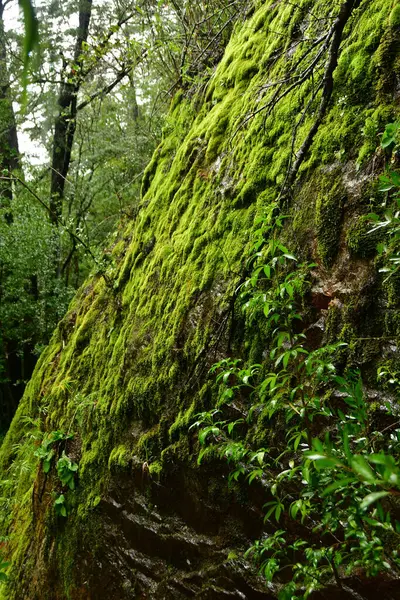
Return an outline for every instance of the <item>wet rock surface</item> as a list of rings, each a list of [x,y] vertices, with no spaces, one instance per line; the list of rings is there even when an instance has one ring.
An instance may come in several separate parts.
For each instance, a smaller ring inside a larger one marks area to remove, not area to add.
[[[185,488],[177,487],[179,477],[164,484],[152,482],[148,485],[142,485],[139,472],[136,477],[119,479],[99,506],[103,525],[101,551],[92,565],[93,576],[86,582],[93,598],[123,600],[133,598],[159,599],[188,598],[216,599],[220,598],[266,600],[276,597],[250,565],[240,559],[228,559],[230,552],[236,550],[240,539],[244,550],[250,544],[247,536],[261,527],[258,515],[254,514],[244,526],[238,517],[240,509],[239,505],[229,507],[229,502],[212,504],[209,499],[193,494]]]
[[[228,497],[212,502],[205,496],[199,496],[195,477],[192,473],[193,493],[186,487],[179,487],[186,481],[183,474],[163,483],[147,482],[144,486],[139,472],[114,481],[109,494],[99,504],[100,527],[99,534],[99,553],[81,563],[81,577],[85,579],[77,597],[93,600],[119,600],[142,599],[167,600],[193,598],[205,600],[231,599],[244,600],[276,600],[281,586],[267,583],[240,555],[261,532],[262,520],[255,510]],[[400,581],[389,576],[369,579],[358,573],[334,582],[323,590],[314,593],[309,597],[316,600],[400,600]]]

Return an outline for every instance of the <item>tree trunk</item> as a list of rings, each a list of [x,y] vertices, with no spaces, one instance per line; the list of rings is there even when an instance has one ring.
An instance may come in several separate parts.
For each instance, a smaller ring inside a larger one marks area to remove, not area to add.
[[[20,168],[20,164],[16,122],[13,108],[8,68],[6,39],[3,19],[4,5],[3,0],[0,0],[0,175],[9,176],[13,170]],[[0,321],[0,433],[6,430],[13,416],[22,393],[23,385],[12,385],[22,379],[20,366],[21,360],[16,353],[12,342],[4,337],[2,324]],[[13,222],[12,206],[13,192],[12,180],[3,178],[0,182],[0,209],[5,209],[4,216],[6,222],[10,227]],[[0,303],[1,295],[2,281],[4,277],[3,269],[0,264]]]
[[[77,104],[77,97],[82,81],[82,77],[80,73],[82,45],[87,40],[92,6],[92,0],[80,0],[79,7],[79,25],[76,39],[73,63],[68,73],[64,73],[65,81],[61,86],[58,101],[58,114],[55,125],[53,144],[51,181],[50,202],[51,219],[54,224],[58,223],[62,215],[62,207],[65,184],[71,159],[71,154],[76,126]]]
[[[7,53],[6,42],[3,18],[4,7],[3,0],[0,0],[0,171],[4,171],[10,173],[14,170],[20,168],[18,141],[16,123],[12,103],[7,62]],[[6,207],[10,209],[5,216],[6,220],[11,224],[12,220],[11,202],[12,200],[12,185],[11,181],[2,180],[0,186],[0,207]]]

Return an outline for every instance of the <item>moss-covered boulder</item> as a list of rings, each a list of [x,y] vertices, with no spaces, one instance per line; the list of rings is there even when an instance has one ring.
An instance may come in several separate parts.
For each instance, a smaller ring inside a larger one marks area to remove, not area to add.
[[[182,92],[175,95],[163,137],[144,175],[142,204],[135,220],[122,225],[110,247],[106,274],[94,274],[79,291],[40,359],[1,450],[3,553],[10,562],[7,583],[0,588],[0,597],[10,600],[169,598],[273,598],[276,592],[243,563],[242,552],[263,531],[260,490],[227,487],[227,467],[216,460],[202,468],[197,465],[197,440],[190,426],[196,413],[213,405],[216,389],[207,372],[215,361],[230,354],[261,360],[265,349],[258,331],[244,327],[234,294],[243,279],[255,218],[277,199],[291,217],[283,235],[293,251],[316,264],[312,288],[305,300],[316,323],[323,317],[326,338],[343,339],[355,350],[359,339],[374,338],[357,365],[367,371],[378,358],[385,339],[398,333],[395,313],[398,308],[397,294],[384,292],[379,315],[371,318],[377,282],[370,239],[364,244],[363,216],[380,202],[373,183],[385,164],[377,137],[386,123],[398,116],[399,56],[399,13],[393,0],[356,1],[339,42],[331,96],[324,108],[324,78],[332,52],[327,35],[341,8],[335,0],[303,0],[297,3],[259,0],[246,21],[238,24],[222,59],[203,94],[188,100]],[[288,187],[297,154],[317,123],[305,155]],[[55,464],[63,455],[69,458],[71,486]],[[343,358],[350,361],[362,356],[356,350]]]

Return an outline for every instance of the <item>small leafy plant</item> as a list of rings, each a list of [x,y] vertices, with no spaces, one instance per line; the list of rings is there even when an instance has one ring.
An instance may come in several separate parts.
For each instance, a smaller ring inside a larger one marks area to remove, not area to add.
[[[396,121],[395,122],[387,124],[384,132],[381,139],[381,147],[384,149],[391,148],[395,147],[398,142],[398,140],[400,129],[400,122]]]
[[[388,403],[384,406],[386,425],[378,428],[366,400],[360,375],[356,372],[338,375],[334,359],[346,344],[339,343],[314,350],[308,349],[306,334],[302,331],[301,298],[312,265],[299,265],[295,257],[276,239],[275,214],[273,209],[257,232],[255,254],[251,257],[252,273],[238,291],[249,323],[257,324],[261,314],[269,346],[264,363],[247,365],[238,359],[222,359],[210,369],[220,387],[218,403],[209,411],[198,414],[192,427],[199,430],[199,465],[210,456],[219,456],[231,466],[230,482],[257,482],[265,494],[265,521],[283,524],[280,528],[256,541],[247,552],[268,581],[286,581],[280,587],[279,600],[302,600],[333,581],[342,588],[342,580],[357,571],[371,577],[385,571],[400,574],[400,559],[398,552],[400,525],[392,508],[393,499],[400,495],[400,416]],[[398,378],[383,366],[377,376],[385,378],[400,389]],[[261,433],[263,446],[256,445]],[[282,227],[282,219],[277,219],[277,228]]]
[[[65,451],[66,443],[74,438],[73,428],[75,424],[82,433],[89,425],[90,419],[95,418],[95,408],[97,403],[92,396],[86,396],[75,390],[73,382],[69,381],[63,381],[63,388],[69,393],[71,397],[68,403],[68,410],[66,416],[67,430],[61,429],[44,434],[40,433],[41,442],[34,452],[34,456],[42,462],[44,474],[49,474],[56,459],[55,467],[61,486],[72,491],[75,489],[76,481],[76,475],[78,471],[79,465],[71,459]],[[63,517],[67,517],[67,508],[65,495],[66,491],[64,489],[64,493],[60,493],[56,498],[54,503],[56,514]]]
[[[7,575],[5,572],[5,571],[10,564],[9,562],[3,560],[3,559],[0,555],[0,583],[3,582],[3,583],[7,581],[8,579]]]
[[[387,199],[390,203],[386,209],[383,216],[373,213],[368,214],[367,217],[373,225],[369,232],[371,234],[379,230],[386,231],[387,242],[379,244],[378,249],[379,255],[383,258],[384,264],[378,271],[388,274],[388,278],[397,273],[400,267],[400,173],[389,165],[386,171],[380,178],[379,191],[387,194]],[[400,122],[395,122],[387,125],[381,139],[381,147],[387,152],[396,155],[399,141]]]
[[[68,513],[67,512],[65,496],[61,493],[56,499],[54,503],[55,508],[57,516],[67,517]]]
[[[43,465],[43,471],[47,474],[50,470],[53,457],[56,455],[55,445],[61,442],[66,441],[73,438],[74,435],[68,434],[61,430],[51,432],[43,438],[41,445],[36,449],[35,456],[37,457],[42,461]]]
[[[41,444],[36,450],[35,455],[42,461],[44,473],[49,473],[51,469],[53,458],[58,454],[60,444],[74,438],[73,434],[67,433],[61,430],[51,432],[44,437]],[[78,470],[78,464],[72,461],[64,449],[56,464],[56,469],[61,485],[71,490],[75,490],[75,476]],[[56,499],[54,504],[57,516],[67,517],[67,511],[65,498],[64,494],[60,494]]]
[[[57,471],[61,482],[63,486],[69,487],[70,491],[75,489],[75,475],[78,469],[78,464],[74,462],[63,452],[57,463]]]

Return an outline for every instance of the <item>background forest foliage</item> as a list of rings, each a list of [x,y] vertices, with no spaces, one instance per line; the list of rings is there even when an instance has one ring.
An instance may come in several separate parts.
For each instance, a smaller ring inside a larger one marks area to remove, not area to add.
[[[37,22],[28,2],[23,2],[26,30],[7,27],[8,11],[13,11],[16,0],[0,0],[0,393],[0,431],[6,430],[38,356],[58,321],[64,313],[74,292],[91,270],[101,272],[109,257],[105,247],[111,248],[118,235],[116,224],[135,217],[143,171],[161,137],[164,120],[171,96],[177,87],[185,87],[189,95],[204,85],[221,57],[235,21],[245,13],[246,0],[189,3],[185,0],[170,2],[115,0],[44,1],[36,4]],[[17,143],[22,132],[24,144]]]

